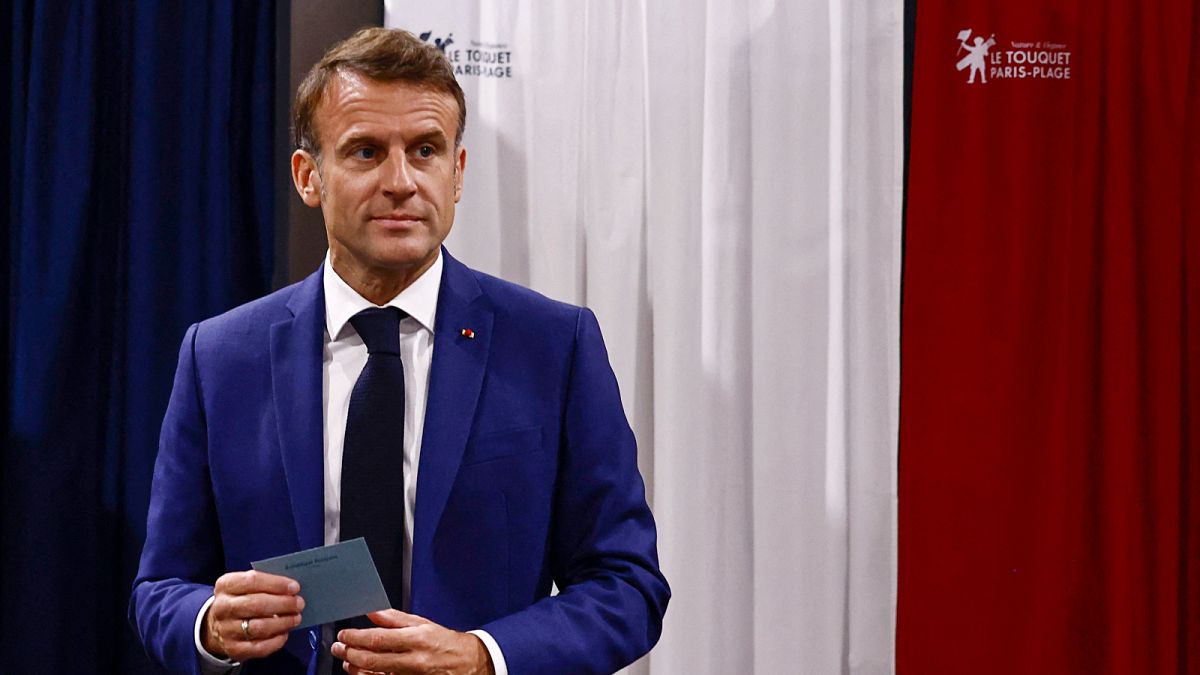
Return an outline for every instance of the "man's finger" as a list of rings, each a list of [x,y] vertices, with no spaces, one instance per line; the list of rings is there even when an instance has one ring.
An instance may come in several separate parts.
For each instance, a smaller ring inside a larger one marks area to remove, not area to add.
[[[335,646],[342,647],[333,651],[334,656],[341,659],[350,665],[366,671],[390,672],[398,668],[398,661],[401,655],[387,652],[377,652],[335,643]]]
[[[286,642],[287,635],[283,634],[266,640],[254,641],[226,640],[227,651],[230,657],[237,661],[244,661],[255,658],[261,658],[269,655],[281,649]]]
[[[231,619],[222,621],[217,625],[221,635],[227,644],[232,640],[247,642],[261,641],[284,635],[300,624],[301,618],[299,614],[293,614],[285,616],[252,618],[247,619],[247,631],[242,631],[242,619]]]
[[[305,604],[303,596],[283,595],[275,595],[259,593],[244,595],[224,595],[214,600],[217,619],[234,618],[247,618],[289,614],[297,614],[303,611]]]
[[[333,655],[345,662],[344,668],[347,672],[368,674],[373,673],[433,673],[460,672],[452,668],[443,667],[443,664],[432,659],[430,654],[423,652],[393,653],[386,652],[378,653],[352,647],[336,642]]]
[[[343,670],[351,675],[387,675],[379,671],[370,670],[358,667],[353,665],[348,662],[343,661]]]
[[[410,614],[394,609],[389,609],[370,613],[366,616],[378,626],[385,628],[400,628],[430,623],[427,619],[414,614]]]
[[[404,652],[421,646],[409,630],[381,628],[369,629],[344,629],[337,634],[337,640],[347,646],[367,650],[373,652]]]
[[[214,588],[214,593],[225,593],[233,595],[242,595],[252,593],[263,593],[281,595],[296,595],[300,589],[299,584],[294,580],[286,577],[253,570],[248,571],[233,572],[222,575],[217,581]]]

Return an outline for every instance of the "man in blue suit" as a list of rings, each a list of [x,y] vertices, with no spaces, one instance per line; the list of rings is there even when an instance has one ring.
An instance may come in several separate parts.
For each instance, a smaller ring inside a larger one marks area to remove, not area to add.
[[[636,450],[594,315],[465,267],[442,248],[463,186],[465,103],[449,64],[438,50],[401,31],[368,28],[335,47],[314,67],[296,95],[293,176],[303,202],[323,211],[330,248],[324,266],[304,281],[191,327],[184,339],[155,469],[146,543],[130,606],[131,619],[153,659],[176,672],[323,673],[342,660],[350,673],[609,673],[635,660],[657,642],[670,590],[658,568],[655,530],[636,463]],[[395,608],[370,615],[371,627],[298,630],[305,594],[291,579],[248,570],[252,561],[335,542],[362,529]]]

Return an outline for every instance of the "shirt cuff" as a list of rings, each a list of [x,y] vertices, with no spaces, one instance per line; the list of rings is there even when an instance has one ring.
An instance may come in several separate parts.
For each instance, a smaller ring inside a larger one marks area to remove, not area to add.
[[[496,675],[508,675],[506,663],[502,652],[498,644],[492,636],[487,632],[483,630],[472,630],[467,632],[476,636],[482,641],[489,654]]]
[[[220,675],[232,672],[242,664],[228,659],[223,659],[209,653],[203,646],[201,635],[203,620],[208,609],[216,598],[211,596],[202,606],[197,616],[194,631],[194,641],[200,660],[200,667],[202,675]]]

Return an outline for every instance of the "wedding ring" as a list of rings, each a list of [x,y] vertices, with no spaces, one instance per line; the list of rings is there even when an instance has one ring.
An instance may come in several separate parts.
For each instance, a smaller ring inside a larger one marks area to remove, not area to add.
[[[246,640],[250,640],[251,638],[249,630],[249,620],[244,618],[241,622],[241,629]]]

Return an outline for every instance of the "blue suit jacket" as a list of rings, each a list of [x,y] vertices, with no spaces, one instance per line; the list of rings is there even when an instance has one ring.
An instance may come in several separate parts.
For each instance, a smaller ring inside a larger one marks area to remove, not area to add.
[[[484,628],[498,641],[512,673],[608,673],[648,652],[658,638],[670,590],[658,568],[655,528],[637,467],[635,441],[625,417],[596,320],[590,311],[549,300],[531,291],[466,268],[443,251],[445,261],[438,305],[414,518],[410,611],[457,630]],[[184,338],[154,473],[146,542],[131,599],[130,616],[151,658],[177,672],[198,672],[193,633],[197,613],[223,572],[249,569],[250,562],[323,544],[322,350],[325,317],[320,270],[299,283],[191,327]],[[300,673],[314,669],[319,630],[294,631],[283,651],[247,666],[244,672]],[[460,335],[463,328],[473,329],[474,340]],[[561,593],[549,598],[552,581]]]

